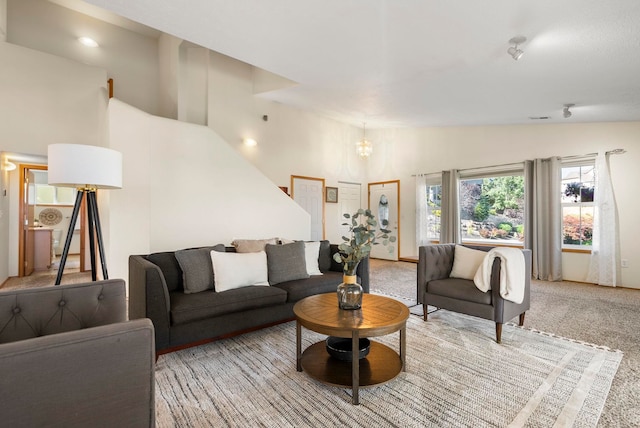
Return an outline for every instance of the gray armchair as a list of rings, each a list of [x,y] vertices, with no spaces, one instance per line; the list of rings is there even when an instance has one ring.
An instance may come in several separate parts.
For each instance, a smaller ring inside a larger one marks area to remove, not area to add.
[[[0,412],[3,426],[20,427],[46,426],[51,427],[150,427],[155,425],[154,331],[149,319],[127,321],[125,284],[123,280],[107,280],[80,284],[0,292]]]
[[[496,341],[501,343],[502,324],[518,316],[520,326],[524,324],[525,312],[530,308],[531,250],[522,250],[525,257],[525,289],[523,302],[519,304],[501,298],[499,282],[501,263],[499,257],[494,260],[491,272],[491,290],[485,293],[479,290],[471,280],[462,279],[449,277],[453,267],[455,244],[439,244],[419,247],[419,258],[417,280],[418,296],[418,303],[423,304],[424,320],[427,321],[427,305],[495,321]],[[474,249],[488,251],[493,247],[469,246]]]

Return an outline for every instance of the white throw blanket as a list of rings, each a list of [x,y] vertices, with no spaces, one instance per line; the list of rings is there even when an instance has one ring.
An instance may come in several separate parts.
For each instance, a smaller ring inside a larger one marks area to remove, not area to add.
[[[525,278],[525,261],[523,252],[519,249],[515,248],[501,247],[495,247],[488,252],[476,273],[474,277],[474,283],[479,290],[486,292],[491,289],[491,273],[493,262],[496,257],[500,258],[501,262],[500,277],[500,295],[505,299],[518,304],[522,302],[524,298]]]

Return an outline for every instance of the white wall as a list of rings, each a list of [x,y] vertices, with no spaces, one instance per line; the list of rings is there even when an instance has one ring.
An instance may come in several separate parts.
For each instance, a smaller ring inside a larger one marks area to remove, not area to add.
[[[2,42],[6,41],[7,18],[7,0],[0,0],[0,42]]]
[[[114,78],[114,96],[136,107],[153,114],[158,114],[158,93],[159,83],[158,60],[158,40],[91,17],[48,1],[40,0],[8,0],[8,23],[7,42],[27,47],[86,64],[102,68],[107,72],[106,78]],[[81,36],[89,36],[101,45],[97,48],[89,48],[80,44],[76,39]],[[51,84],[56,84],[54,79]]]
[[[207,98],[208,76],[209,50],[192,44],[187,42],[182,42],[179,48],[179,69],[178,120],[201,125],[207,125]]]
[[[109,192],[109,264],[110,276],[126,278],[128,273],[127,262],[129,255],[222,243],[228,245],[235,238],[250,238],[287,237],[291,239],[309,239],[310,227],[309,215],[305,212],[260,172],[235,151],[210,128],[149,115],[112,98],[109,113],[111,148],[123,152],[124,166],[123,189]]]
[[[325,186],[338,187],[338,180],[361,183],[366,190],[366,162],[356,156],[355,142],[363,135],[361,129],[307,112],[270,101],[254,95],[254,68],[247,64],[211,51],[210,56],[209,81],[208,125],[224,138],[227,142],[279,186],[291,187],[290,182],[291,174],[325,179]],[[338,212],[339,204],[325,204],[325,236],[336,242],[335,237],[339,237],[339,226],[342,221]],[[247,147],[242,144],[243,138],[254,138],[259,144],[255,147]],[[366,206],[366,195],[363,191],[363,206]],[[268,115],[268,121],[263,121],[263,115]]]
[[[179,65],[180,47],[182,40],[164,33],[159,36],[158,43],[159,79],[160,87],[158,94],[158,99],[159,103],[158,110],[158,115],[168,118],[174,119],[178,119],[178,93],[179,79],[178,75]]]
[[[106,140],[106,126],[105,122],[107,101],[106,84],[106,72],[101,69],[8,43],[0,43],[0,126],[2,137],[0,150],[41,155],[46,155],[48,145],[55,143],[78,143],[96,145],[104,145]]]

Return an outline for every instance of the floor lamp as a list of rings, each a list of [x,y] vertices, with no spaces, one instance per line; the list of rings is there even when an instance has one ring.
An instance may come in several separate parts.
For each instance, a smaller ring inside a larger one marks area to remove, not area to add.
[[[61,281],[82,200],[86,196],[91,262],[92,281],[96,281],[97,277],[96,260],[96,237],[100,257],[103,279],[108,279],[102,234],[95,192],[99,189],[118,189],[122,187],[122,156],[120,152],[102,147],[74,144],[54,144],[48,146],[48,184],[56,186],[77,188],[77,194],[63,250],[55,285],[59,285]]]

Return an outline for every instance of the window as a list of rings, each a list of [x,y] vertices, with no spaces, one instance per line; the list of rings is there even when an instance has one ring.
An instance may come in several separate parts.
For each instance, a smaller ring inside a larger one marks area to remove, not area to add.
[[[561,195],[563,224],[563,248],[570,249],[591,249],[593,229],[594,195],[594,173],[595,167],[593,161],[584,163],[568,165],[562,167]]]
[[[442,186],[439,184],[434,184],[430,185],[428,183],[426,188],[427,196],[427,239],[431,241],[439,241],[440,237],[441,215],[441,208]]]
[[[459,186],[461,238],[463,242],[491,240],[494,245],[498,239],[503,244],[521,244],[524,240],[524,174],[511,171],[505,175],[493,174],[489,176],[483,176],[462,177]]]
[[[48,178],[48,170],[31,170],[33,178],[30,182],[30,188],[29,192],[30,204],[45,205],[73,205],[75,200],[75,189],[73,188],[52,186],[47,184]]]

